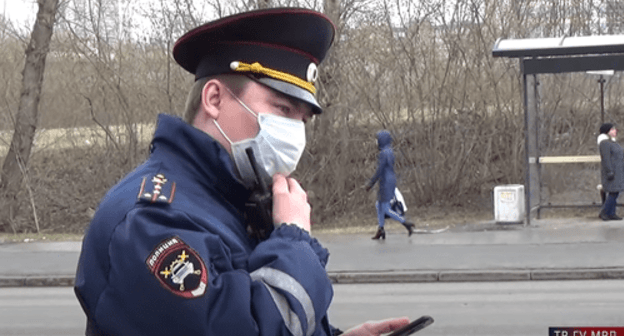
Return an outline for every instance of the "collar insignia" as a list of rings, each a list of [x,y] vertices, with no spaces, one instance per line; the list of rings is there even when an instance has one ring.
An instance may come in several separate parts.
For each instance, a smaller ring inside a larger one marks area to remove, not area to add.
[[[146,265],[151,273],[156,277],[162,286],[174,294],[181,297],[190,299],[204,295],[207,287],[208,276],[205,264],[197,252],[192,249],[178,237],[171,237],[161,242],[150,254],[146,260]]]
[[[150,181],[152,184],[151,186],[147,185],[147,178],[145,177],[143,178],[138,196],[138,200],[145,201],[151,203],[164,203],[168,204],[172,203],[175,194],[176,186],[175,182],[171,182],[170,184],[167,184],[168,180],[166,179],[164,175],[159,173],[153,177]]]

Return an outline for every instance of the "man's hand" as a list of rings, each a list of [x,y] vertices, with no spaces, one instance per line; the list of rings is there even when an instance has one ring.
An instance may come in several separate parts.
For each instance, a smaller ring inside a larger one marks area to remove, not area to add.
[[[307,231],[310,232],[310,216],[311,208],[308,202],[307,194],[296,180],[276,173],[273,177],[273,217],[274,223],[279,224],[283,223],[294,224]]]
[[[407,325],[410,321],[408,317],[402,317],[400,318],[393,318],[380,321],[370,321],[352,328],[343,333],[342,336],[379,336],[383,334],[388,333]]]
[[[614,179],[614,173],[612,172],[607,172],[606,177],[606,179],[610,181]]]

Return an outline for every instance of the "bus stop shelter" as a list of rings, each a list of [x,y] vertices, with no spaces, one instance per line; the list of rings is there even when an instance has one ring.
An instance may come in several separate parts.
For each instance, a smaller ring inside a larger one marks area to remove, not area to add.
[[[492,52],[493,57],[503,57],[519,59],[523,82],[523,93],[525,137],[525,179],[524,183],[525,199],[525,225],[530,225],[531,218],[538,216],[540,209],[549,206],[542,203],[541,194],[541,165],[548,163],[579,162],[593,162],[600,161],[599,157],[592,156],[548,157],[540,155],[539,140],[539,102],[538,75],[576,72],[603,71],[609,70],[620,71],[624,70],[624,35],[600,35],[596,36],[517,39],[498,39],[494,45]]]

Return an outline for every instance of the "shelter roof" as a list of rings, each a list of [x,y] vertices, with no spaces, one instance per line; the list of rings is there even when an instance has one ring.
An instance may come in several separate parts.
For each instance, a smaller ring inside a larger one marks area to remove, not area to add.
[[[563,37],[553,38],[539,38],[517,39],[498,39],[494,45],[492,52],[494,57],[538,57],[561,56],[583,55],[596,54],[609,54],[624,53],[624,35],[598,35],[594,36]]]

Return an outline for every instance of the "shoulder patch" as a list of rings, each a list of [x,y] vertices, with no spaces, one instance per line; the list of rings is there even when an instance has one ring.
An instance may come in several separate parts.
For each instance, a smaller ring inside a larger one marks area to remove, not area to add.
[[[192,249],[178,237],[170,237],[159,243],[146,259],[146,265],[149,270],[158,280],[162,286],[174,294],[184,298],[196,298],[204,295],[206,291],[208,276],[206,265],[197,252]]]
[[[163,203],[168,204],[172,203],[175,195],[176,186],[176,182],[169,182],[164,175],[159,173],[153,177],[149,181],[152,185],[148,184],[148,178],[144,177],[141,184],[139,193],[137,197],[141,201],[152,203]]]

